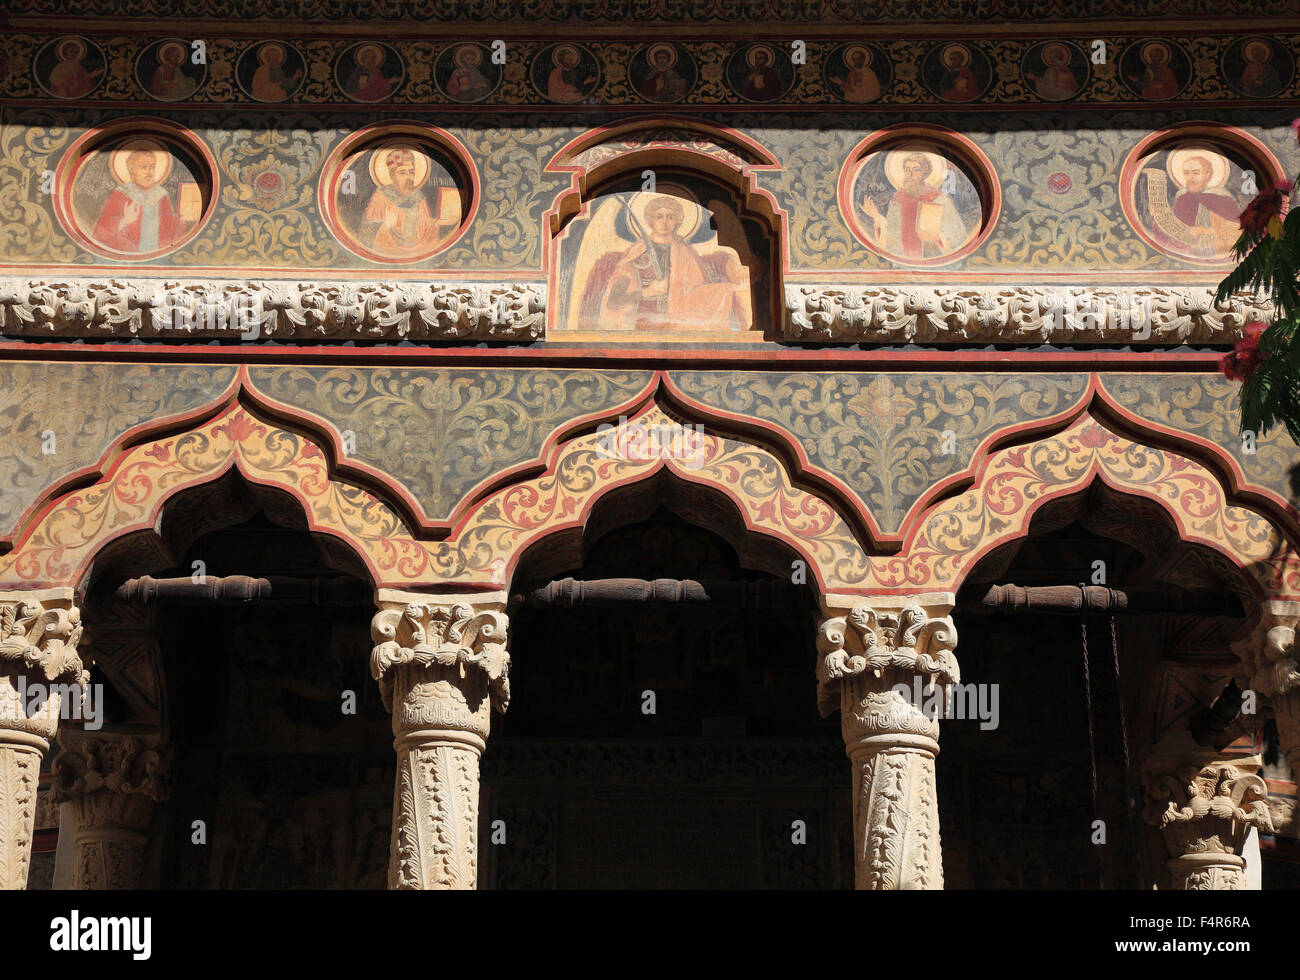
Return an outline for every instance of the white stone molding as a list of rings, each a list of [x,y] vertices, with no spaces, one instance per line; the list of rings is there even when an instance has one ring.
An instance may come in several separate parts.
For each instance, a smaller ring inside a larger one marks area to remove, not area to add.
[[[0,592],[0,889],[25,889],[28,874],[37,803],[39,773],[42,758],[58,728],[59,718],[68,700],[82,697],[88,675],[76,648],[83,631],[71,589],[59,588],[27,592]]]
[[[1162,831],[1167,848],[1171,885],[1174,890],[1246,890],[1247,884],[1243,851],[1251,828],[1275,830],[1268,805],[1266,784],[1258,774],[1262,764],[1259,756],[1228,757],[1196,745],[1187,731],[1164,737],[1145,763],[1143,779],[1147,801],[1143,812],[1146,822]]]
[[[463,341],[528,342],[544,338],[548,298],[547,283],[434,282],[374,280],[332,281],[147,278],[112,275],[93,277],[0,277],[0,333],[10,337],[288,340]],[[795,283],[786,283],[783,337],[800,342],[920,344],[1016,343],[1147,345],[1235,343],[1248,320],[1270,318],[1269,304],[1239,297],[1219,306],[1213,299],[1213,286],[1005,285],[844,285]]]
[[[65,728],[58,736],[60,748],[52,767],[56,781],[51,794],[53,804],[72,804],[62,812],[76,819],[65,819],[59,833],[72,835],[74,866],[68,880],[72,888],[84,890],[139,889],[145,856],[146,833],[153,817],[153,805],[170,798],[169,761],[159,749],[159,736],[95,732]]]
[[[1232,343],[1241,338],[1242,327],[1252,319],[1267,320],[1272,314],[1270,305],[1237,298],[1222,306],[1215,304],[1213,286],[1168,287],[1164,286],[951,285],[925,286],[788,284],[785,289],[786,339],[801,341],[886,343],[982,343],[1127,344]]]
[[[544,335],[547,286],[543,283],[430,283],[382,281],[196,280],[107,276],[95,278],[0,278],[0,308],[3,314],[2,333],[10,337],[46,337],[283,340],[326,339],[349,340],[479,340],[532,341]]]
[[[900,685],[914,692],[916,677],[945,694],[961,678],[953,651],[958,638],[950,613],[956,598],[948,592],[911,596],[884,596],[868,599],[828,596],[823,599],[824,619],[818,633],[818,701],[823,718],[839,708],[846,751],[853,765],[853,805],[856,888],[870,890],[941,889],[943,880],[935,774],[939,729],[938,718],[895,688]]]
[[[506,593],[431,595],[383,589],[376,594],[379,611],[372,620],[371,673],[378,682],[385,707],[392,713],[397,765],[388,886],[393,889],[472,889],[476,887],[479,762],[489,732],[491,709],[504,712],[509,704]]]

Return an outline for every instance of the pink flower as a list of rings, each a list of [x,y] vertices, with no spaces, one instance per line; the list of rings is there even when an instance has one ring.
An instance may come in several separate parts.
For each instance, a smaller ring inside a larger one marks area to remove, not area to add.
[[[1297,142],[1300,143],[1300,117],[1298,117],[1291,122],[1290,126],[1296,134]]]
[[[1285,198],[1293,190],[1289,184],[1279,183],[1264,188],[1247,206],[1240,215],[1240,227],[1253,237],[1260,237],[1270,230],[1271,222],[1280,218]]]
[[[1260,350],[1259,343],[1269,324],[1257,321],[1249,321],[1243,329],[1243,339],[1235,345],[1233,351],[1220,360],[1220,370],[1228,379],[1243,382],[1249,379],[1270,355]]]

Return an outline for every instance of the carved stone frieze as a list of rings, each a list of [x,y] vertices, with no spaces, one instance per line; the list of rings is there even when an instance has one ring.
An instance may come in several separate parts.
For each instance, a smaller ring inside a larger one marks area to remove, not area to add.
[[[260,280],[183,280],[105,277],[44,279],[0,277],[0,298],[4,335],[23,337],[157,338],[324,339],[379,340],[536,340],[544,334],[546,307],[545,283],[432,283],[376,281],[334,283]]]
[[[941,698],[961,677],[954,653],[957,636],[950,614],[955,598],[947,592],[912,596],[884,596],[866,601],[830,596],[823,600],[828,617],[819,628],[817,673],[819,706],[824,717],[839,707],[846,750],[853,764],[854,794],[855,883],[859,889],[882,890],[943,888],[935,771],[939,729],[937,713],[928,714],[914,696],[917,678]]]
[[[1258,774],[1262,764],[1259,756],[1220,758],[1194,744],[1186,731],[1162,740],[1143,768],[1147,801],[1143,812],[1146,822],[1162,831],[1168,849],[1171,884],[1175,890],[1244,889],[1246,884],[1243,848],[1251,828],[1275,829],[1269,809],[1267,785]]]
[[[1237,298],[1222,306],[1214,302],[1212,287],[1114,286],[926,286],[786,284],[786,336],[789,340],[894,343],[1032,342],[1066,344],[1125,344],[1232,343],[1240,338],[1243,325],[1252,319],[1267,320],[1272,313],[1267,304]]]
[[[68,700],[82,697],[88,674],[76,648],[82,633],[79,610],[73,603],[72,589],[57,589],[28,592],[0,592],[0,889],[21,889],[26,885],[36,813],[40,764]]]
[[[479,788],[479,761],[489,729],[491,708],[504,712],[509,704],[506,601],[505,593],[435,596],[380,589],[378,596],[379,611],[372,620],[372,675],[378,681],[385,706],[392,712],[397,766],[388,887],[396,889],[475,888],[477,872],[477,819]]]

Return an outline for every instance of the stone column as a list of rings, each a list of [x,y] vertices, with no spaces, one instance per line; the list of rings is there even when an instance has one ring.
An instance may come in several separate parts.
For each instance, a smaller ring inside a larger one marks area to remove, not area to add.
[[[852,761],[856,888],[873,890],[942,889],[943,881],[935,775],[939,728],[938,721],[949,685],[959,682],[959,669],[954,654],[957,630],[949,616],[956,598],[949,592],[902,597],[825,597],[818,641],[818,699],[823,718],[839,708],[847,753]]]
[[[479,762],[489,730],[491,708],[504,712],[509,702],[506,601],[505,592],[449,595],[429,595],[382,589],[377,594],[378,611],[372,622],[372,674],[379,683],[384,705],[392,713],[397,765],[388,886],[393,889],[472,889],[476,887]]]
[[[1300,620],[1300,602],[1267,599],[1261,606],[1261,614],[1258,623],[1244,638],[1233,643],[1233,650],[1242,663],[1235,680],[1241,689],[1254,691],[1257,695],[1268,698],[1273,707],[1281,748],[1294,775],[1300,779],[1300,667],[1297,663],[1296,630]]]
[[[59,588],[25,592],[0,592],[0,889],[23,889],[27,884],[41,760],[56,732],[60,716],[75,705],[78,717],[88,675],[76,650],[82,629],[71,589]]]
[[[53,802],[71,804],[62,810],[60,833],[72,837],[73,866],[66,878],[56,870],[56,875],[70,887],[83,890],[120,890],[141,888],[146,833],[152,820],[154,804],[168,799],[170,789],[166,763],[158,750],[158,735],[140,736],[66,729],[58,736],[61,750],[54,763]]]
[[[1252,828],[1274,829],[1267,802],[1267,787],[1258,773],[1262,763],[1259,756],[1228,757],[1197,745],[1186,731],[1164,737],[1143,766],[1147,798],[1144,816],[1148,823],[1162,831],[1169,854],[1168,866],[1173,890],[1243,890],[1247,888],[1243,847]]]

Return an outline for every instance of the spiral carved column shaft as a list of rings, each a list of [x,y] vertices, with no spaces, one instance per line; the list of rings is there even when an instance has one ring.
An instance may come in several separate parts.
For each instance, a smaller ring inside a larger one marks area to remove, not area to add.
[[[506,603],[505,593],[439,596],[380,589],[378,596],[379,611],[372,621],[372,671],[393,719],[397,765],[388,887],[395,889],[472,889],[476,887],[479,760],[489,734],[491,709],[504,712],[509,703]]]
[[[908,692],[916,691],[915,678],[943,689],[960,681],[955,656],[956,630],[948,615],[955,599],[951,594],[937,593],[910,597],[883,597],[866,600],[828,597],[823,601],[827,617],[819,629],[818,690],[823,717],[839,709],[847,752],[853,764],[854,797],[855,887],[868,890],[941,889],[943,880],[935,773],[939,729],[937,717],[929,716]]]
[[[76,649],[82,632],[79,611],[73,604],[72,589],[51,589],[29,592],[0,592],[0,889],[26,888],[36,811],[40,762],[58,728],[59,719],[73,700],[80,701],[88,677]]]

